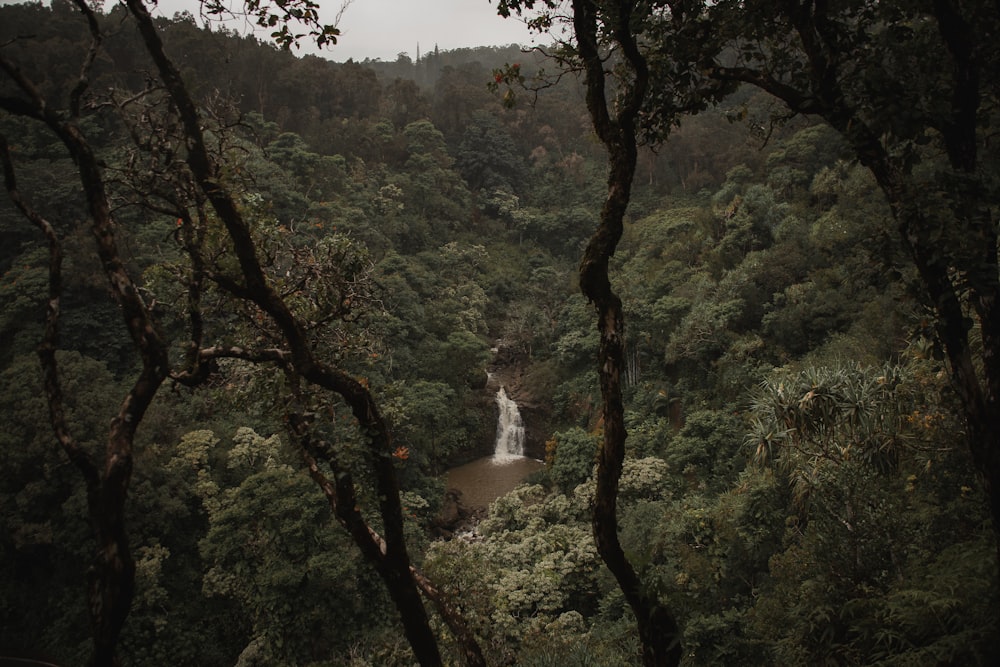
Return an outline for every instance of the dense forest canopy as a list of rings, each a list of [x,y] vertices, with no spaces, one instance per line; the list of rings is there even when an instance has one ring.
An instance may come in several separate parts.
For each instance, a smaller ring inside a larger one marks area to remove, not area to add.
[[[429,51],[416,60],[335,63],[280,48],[295,39],[336,38],[303,0],[247,4],[276,26],[277,45],[225,31],[205,31],[188,15],[153,20],[138,0],[93,9],[84,1],[0,6],[0,148],[7,195],[0,204],[0,465],[0,601],[0,652],[70,665],[487,665],[990,664],[1000,651],[996,531],[1000,418],[996,405],[996,169],[991,124],[996,111],[996,6],[985,2],[776,3],[773,12],[750,2],[500,2],[501,12],[523,11],[557,40],[550,48],[524,54],[516,47]],[[528,453],[546,464],[458,537],[443,520],[446,469],[490,453],[497,423],[486,369],[501,377],[529,421]],[[649,628],[669,628],[656,648]]]

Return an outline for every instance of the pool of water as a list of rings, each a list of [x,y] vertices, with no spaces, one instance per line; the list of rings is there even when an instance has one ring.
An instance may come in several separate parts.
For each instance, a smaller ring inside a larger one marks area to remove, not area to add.
[[[462,505],[470,509],[487,508],[493,500],[511,491],[530,474],[544,467],[544,463],[530,457],[516,457],[499,460],[492,456],[474,460],[467,464],[450,469],[446,474],[446,488],[455,488],[462,493]]]

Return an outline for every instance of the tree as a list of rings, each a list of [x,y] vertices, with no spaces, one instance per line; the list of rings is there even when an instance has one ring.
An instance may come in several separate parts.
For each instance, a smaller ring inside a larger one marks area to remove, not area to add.
[[[79,473],[66,463],[66,454],[52,446],[52,428],[36,356],[22,355],[9,364],[0,377],[5,387],[0,408],[7,416],[0,442],[5,478],[0,489],[4,510],[1,520],[5,528],[3,542],[5,569],[10,573],[4,585],[4,643],[7,648],[28,648],[41,646],[41,628],[57,625],[63,633],[81,643],[88,638],[88,628],[78,628],[80,618],[86,618],[85,604],[80,595],[80,583],[96,551],[90,543],[95,534],[74,511],[52,511],[63,504],[87,508],[86,489],[81,491]],[[79,447],[93,456],[107,446],[107,415],[117,412],[122,395],[127,394],[128,382],[116,383],[105,365],[75,353],[62,351],[57,355],[64,398],[62,408]],[[43,619],[32,607],[40,588],[52,590],[47,597],[50,610],[60,612]],[[102,392],[91,391],[100,385]],[[12,641],[24,642],[20,647]]]
[[[481,111],[473,114],[467,125],[457,152],[456,167],[472,190],[517,192],[519,188],[518,178],[526,169],[523,159],[516,152],[511,138],[490,114]]]
[[[592,506],[592,525],[597,548],[636,616],[644,665],[678,665],[682,654],[679,625],[673,613],[641,579],[623,550],[618,536],[617,497],[625,451],[626,434],[622,389],[625,360],[624,318],[621,299],[613,290],[609,275],[609,263],[621,238],[636,168],[640,125],[650,82],[650,64],[640,47],[641,39],[635,27],[642,18],[643,3],[573,0],[570,17],[561,17],[571,25],[572,43],[561,44],[560,57],[563,65],[581,72],[586,86],[586,104],[596,135],[607,151],[607,194],[600,213],[600,223],[587,244],[579,268],[580,289],[595,309],[600,340],[597,361],[603,407],[601,417],[604,435],[597,457],[596,490]],[[544,1],[546,8],[533,24],[546,30],[559,20],[556,2]],[[501,2],[498,9],[503,16],[534,8],[533,0]],[[524,81],[518,65],[497,74],[498,83]]]
[[[985,508],[957,478],[967,477],[968,455],[956,436],[958,417],[951,408],[944,382],[931,377],[932,363],[912,359],[905,365],[814,367],[763,382],[755,396],[747,442],[764,472],[776,475],[789,492],[784,544],[770,559],[771,583],[755,604],[757,632],[770,640],[773,660],[784,663],[815,663],[834,658],[867,665],[891,653],[895,659],[921,661],[934,654],[941,661],[978,664],[997,649],[989,608],[995,604],[989,529]],[[963,553],[939,570],[937,560],[952,550]],[[933,607],[939,620],[929,627],[923,614]],[[939,576],[951,579],[951,589],[941,589]]]
[[[624,368],[624,321],[621,301],[612,288],[608,273],[609,262],[621,237],[637,160],[637,121],[648,83],[648,66],[627,26],[631,23],[634,7],[629,3],[618,3],[602,15],[596,7],[584,0],[575,0],[573,4],[573,26],[578,54],[584,70],[587,106],[597,135],[608,151],[608,193],[600,215],[600,223],[585,249],[579,270],[581,290],[596,310],[600,343],[597,362],[603,403],[603,441],[599,451],[592,521],[598,552],[615,577],[637,618],[644,665],[676,665],[680,662],[681,650],[678,623],[671,611],[643,584],[623,551],[618,537],[617,496],[625,450],[626,435],[622,394],[622,375]],[[601,38],[613,40],[623,53],[621,65],[628,72],[619,84],[618,98],[613,105],[609,102]]]
[[[898,242],[917,272],[920,291],[936,325],[936,334],[964,413],[969,445],[989,498],[1000,553],[1000,320],[995,158],[982,148],[988,145],[988,127],[996,116],[999,62],[994,48],[1000,13],[995,3],[985,2],[803,2],[788,0],[777,3],[743,2],[676,2],[659,14],[653,13],[656,61],[665,64],[654,87],[670,86],[669,74],[695,62],[703,79],[752,84],[780,100],[791,113],[819,116],[843,138],[856,159],[872,173],[892,211]],[[658,132],[674,116],[672,107],[653,94],[646,101],[647,132]]]
[[[87,19],[91,37],[78,82],[70,94],[68,113],[64,115],[48,104],[36,85],[7,57],[0,57],[0,66],[8,82],[22,94],[19,98],[6,97],[0,102],[8,113],[30,117],[45,124],[65,146],[76,163],[99,256],[112,293],[122,313],[124,323],[141,358],[141,369],[121,403],[109,429],[103,462],[99,462],[75,437],[67,420],[58,360],[63,248],[55,226],[34,209],[19,191],[7,138],[0,136],[0,151],[7,192],[19,210],[44,235],[48,243],[48,306],[46,328],[37,352],[44,372],[50,419],[57,442],[82,475],[87,488],[88,513],[96,547],[89,576],[88,603],[94,635],[93,665],[110,665],[116,663],[116,645],[134,595],[135,563],[129,549],[124,519],[124,507],[132,471],[134,433],[159,388],[166,378],[169,367],[167,344],[162,337],[150,309],[122,259],[116,239],[115,224],[99,160],[80,129],[81,101],[102,38],[95,14],[82,2],[78,6]]]
[[[125,529],[124,510],[132,470],[134,434],[158,389],[167,379],[193,387],[220,373],[222,360],[274,365],[286,384],[285,406],[289,432],[334,513],[388,588],[418,662],[425,665],[441,664],[441,656],[420,593],[429,597],[461,643],[469,664],[485,664],[474,638],[427,579],[413,568],[407,551],[391,430],[366,379],[328,361],[347,355],[327,354],[338,323],[349,323],[362,304],[371,301],[364,282],[371,266],[334,237],[310,247],[281,246],[282,229],[268,226],[235,176],[226,169],[232,140],[224,123],[200,110],[174,62],[167,56],[160,31],[141,0],[125,3],[157,76],[157,90],[148,89],[123,100],[113,97],[103,103],[119,112],[117,120],[132,132],[135,153],[146,159],[152,173],[123,169],[127,186],[145,209],[178,222],[172,233],[180,259],[174,273],[183,289],[170,323],[134,277],[117,244],[119,224],[103,162],[98,157],[83,125],[84,97],[102,43],[101,16],[81,0],[74,4],[89,28],[90,40],[65,114],[59,111],[6,53],[0,57],[5,84],[0,106],[6,113],[42,122],[64,145],[77,166],[102,267],[142,364],[111,426],[103,464],[99,464],[73,436],[64,414],[62,388],[57,365],[62,245],[55,227],[31,207],[19,191],[7,141],[0,142],[7,191],[14,202],[49,241],[48,323],[39,355],[44,369],[51,422],[59,443],[86,480],[90,518],[97,546],[90,589],[90,608],[94,631],[93,665],[116,665],[116,645],[135,590],[135,566]],[[286,21],[301,18],[321,44],[335,35],[335,29],[317,24],[316,4],[305,0],[271,4],[248,3],[266,24],[278,27],[273,36],[286,47],[294,42]],[[361,453],[350,458],[328,441],[329,395],[341,398],[357,426]],[[356,475],[361,473],[372,478],[382,533],[377,532],[362,512]],[[242,319],[234,334],[247,336],[245,344],[232,344],[230,321],[215,322],[204,301],[209,297],[227,302]],[[183,330],[180,356],[165,332]]]
[[[614,74],[633,59],[623,44],[636,39],[649,76],[636,116],[639,135],[652,143],[663,141],[682,117],[748,84],[776,97],[787,109],[758,128],[764,137],[796,113],[820,117],[840,136],[852,156],[870,171],[889,205],[895,224],[896,243],[916,272],[915,287],[935,322],[935,337],[961,401],[969,446],[989,499],[1000,557],[1000,324],[995,152],[985,151],[996,115],[1000,66],[994,46],[1000,15],[995,2],[936,0],[932,2],[823,2],[788,0],[780,2],[679,0],[635,5],[628,3],[590,3],[593,13],[635,7],[628,23],[613,23],[616,50],[608,52],[607,69]],[[787,192],[802,187],[809,167],[787,153],[779,158],[794,163],[772,172],[772,186]],[[632,89],[619,83],[616,100],[619,113],[626,109]],[[512,8],[557,7],[553,1],[502,4]],[[536,21],[543,29],[559,19],[556,11],[544,11]],[[734,119],[750,118],[746,102],[731,110]],[[573,4],[571,18],[577,24],[587,9]]]
[[[376,618],[389,616],[380,586],[341,530],[333,530],[331,509],[322,497],[312,492],[312,481],[293,466],[277,435],[266,439],[247,428],[239,428],[234,436],[234,445],[228,452],[226,468],[238,473],[238,486],[221,488],[213,482],[207,459],[215,438],[210,430],[185,434],[170,464],[207,481],[196,487],[208,518],[208,529],[198,548],[208,567],[202,582],[204,595],[235,599],[252,632],[238,662],[262,664],[301,664],[324,659],[357,639],[361,627],[377,624]],[[325,633],[323,627],[333,624],[340,632]]]

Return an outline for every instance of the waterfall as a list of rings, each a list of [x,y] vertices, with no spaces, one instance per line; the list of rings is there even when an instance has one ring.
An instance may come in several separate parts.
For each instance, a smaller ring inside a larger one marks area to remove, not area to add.
[[[504,463],[523,457],[524,435],[524,426],[516,403],[508,397],[502,385],[496,394],[495,400],[499,410],[494,456],[494,461]]]

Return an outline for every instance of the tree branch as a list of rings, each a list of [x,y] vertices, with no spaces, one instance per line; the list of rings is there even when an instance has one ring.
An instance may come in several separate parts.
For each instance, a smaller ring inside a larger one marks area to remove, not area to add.
[[[18,190],[15,170],[10,154],[9,145],[4,135],[0,135],[0,163],[3,169],[5,187],[9,197],[21,214],[41,231],[47,240],[49,256],[48,269],[48,300],[45,331],[37,352],[43,370],[44,384],[50,420],[57,441],[70,460],[81,471],[88,489],[96,488],[101,481],[97,467],[90,455],[73,436],[66,420],[62,387],[59,376],[56,354],[58,347],[62,289],[62,264],[63,256],[61,243],[52,224],[26,202]]]
[[[78,9],[85,17],[91,37],[91,42],[86,55],[83,60],[78,80],[70,94],[70,113],[73,118],[80,118],[80,102],[83,94],[89,86],[91,68],[99,52],[103,39],[96,15],[85,0],[73,0]]]

